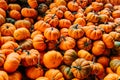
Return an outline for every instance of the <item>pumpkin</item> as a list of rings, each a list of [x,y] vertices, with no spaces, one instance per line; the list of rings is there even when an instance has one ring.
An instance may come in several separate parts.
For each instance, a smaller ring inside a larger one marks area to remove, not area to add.
[[[86,24],[86,20],[83,18],[77,18],[76,20],[75,18],[74,24],[78,24],[82,26],[85,26]]]
[[[109,18],[111,15],[111,10],[108,8],[104,8],[104,9],[98,12],[98,14],[106,14]]]
[[[27,68],[26,68],[25,72],[28,78],[33,79],[37,79],[35,78],[42,77],[44,73],[44,72],[41,66],[35,67],[37,66],[32,66]]]
[[[104,68],[108,67],[110,59],[109,58],[105,56],[102,56],[98,58],[97,61],[98,63],[102,64]]]
[[[0,45],[2,45],[7,42],[10,41],[15,41],[14,37],[10,36],[2,36],[0,40]]]
[[[50,4],[49,7],[51,9],[55,7],[57,7],[56,2],[55,4],[54,2]]]
[[[31,24],[34,24],[34,19],[32,18],[24,18],[24,20],[28,20]]]
[[[89,14],[88,13],[93,11],[93,7],[90,5],[87,7],[86,8],[84,12],[85,15]]]
[[[113,7],[114,6],[110,3],[106,3],[104,6],[104,8],[107,8],[112,9]]]
[[[9,80],[9,78],[7,72],[0,70],[0,80]]]
[[[76,43],[74,38],[69,37],[65,36],[67,37],[62,36],[62,38],[60,38],[60,42],[59,47],[61,50],[66,50],[71,49],[75,47]]]
[[[21,6],[20,5],[16,3],[16,4],[11,3],[8,5],[8,9],[11,10],[15,10],[20,11],[21,10]]]
[[[86,37],[81,37],[83,38],[78,39],[77,44],[77,46],[79,49],[83,49],[88,51],[91,50],[92,46],[92,40],[90,40],[90,39]]]
[[[119,80],[120,78],[120,76],[118,74],[114,73],[110,73],[106,75],[103,80]]]
[[[67,11],[64,12],[64,17],[69,20],[72,21],[74,21],[75,17],[72,13],[73,12]]]
[[[109,2],[113,5],[119,5],[120,3],[120,1],[118,0],[113,1],[115,0],[109,0]]]
[[[102,40],[98,40],[93,42],[92,53],[96,56],[102,55],[106,48],[104,42]]]
[[[90,74],[91,70],[90,62],[86,60],[83,58],[78,58],[72,63],[71,68],[71,72],[73,73],[74,77],[78,78],[79,80],[87,78]]]
[[[120,10],[116,10],[112,12],[112,17],[115,18],[120,18],[120,15],[117,14],[120,14]]]
[[[43,14],[48,10],[48,6],[46,4],[42,3],[40,5],[39,3],[37,10],[38,8],[38,12],[41,14]]]
[[[0,0],[0,8],[4,9],[6,11],[8,9],[8,5],[6,1],[4,0]]]
[[[6,17],[6,13],[4,9],[0,8],[0,14],[4,17]]]
[[[48,14],[44,17],[44,21],[49,23],[52,27],[56,27],[57,26],[59,22],[59,18],[54,14]]]
[[[46,77],[39,77],[34,80],[50,80]]]
[[[49,69],[47,72],[46,70],[45,77],[49,78],[49,80],[53,80],[51,79],[58,80],[65,80],[62,73],[61,74],[60,70],[56,69]]]
[[[10,17],[16,20],[17,20],[21,19],[21,15],[19,11],[15,10],[10,10],[9,15]]]
[[[102,28],[105,33],[108,33],[112,31],[113,30],[113,26],[109,24],[102,24],[98,25],[98,27]]]
[[[49,50],[51,51],[46,52],[43,57],[43,62],[45,66],[46,67],[50,69],[53,68],[57,68],[61,63],[63,59],[63,57],[61,53],[60,52],[53,50]]]
[[[76,39],[77,39],[81,38],[84,34],[85,33],[83,29],[81,28],[82,26],[78,24],[73,24],[75,25],[71,25],[68,30],[68,35],[73,38]]]
[[[104,6],[103,3],[96,2],[92,2],[91,5],[93,8],[93,10],[97,12],[103,9]]]
[[[61,19],[62,18],[64,14],[63,11],[58,8],[58,9],[55,13],[58,18]]]
[[[34,30],[31,34],[31,38],[33,39],[36,35],[41,34],[41,32],[37,30],[35,32]]]
[[[5,53],[4,55],[0,49],[0,63],[1,61],[0,66],[3,66],[4,63],[6,58]]]
[[[69,28],[71,25],[72,24],[70,20],[66,19],[60,19],[59,21],[59,25],[57,25],[61,28]]]
[[[79,7],[78,3],[74,0],[70,1],[67,3],[68,10],[69,9],[71,11],[76,11],[80,8]]]
[[[106,67],[106,72],[107,74],[112,73],[114,73],[110,67]]]
[[[6,23],[10,23],[14,24],[15,23],[15,19],[11,18],[6,18]]]
[[[45,38],[42,34],[38,34],[40,35],[36,35],[33,39],[33,47],[38,50],[41,51],[45,50],[47,46],[46,47]]]
[[[21,60],[21,58],[19,54],[15,52],[10,53],[8,56],[7,54],[6,60],[3,66],[4,70],[9,73],[15,72],[18,68]],[[13,67],[14,65],[14,69]]]
[[[86,17],[86,20],[90,22],[94,22],[94,23],[99,21],[99,16],[93,12],[89,12]]]
[[[63,36],[68,36],[68,28],[61,28],[60,31],[60,35]]]
[[[9,80],[22,80],[22,74],[18,71],[15,72],[8,75],[9,76]]]
[[[21,13],[23,17],[26,17],[33,18],[37,17],[38,14],[36,10],[32,8],[22,8]]]
[[[5,23],[5,19],[0,13],[0,26]]]
[[[89,3],[88,0],[81,0],[83,1],[79,0],[76,0],[76,1],[80,7],[81,6],[83,8],[85,8],[88,4]]]
[[[102,37],[102,39],[104,43],[107,48],[113,48],[114,46],[114,40],[112,36],[108,34],[103,34]]]
[[[50,26],[51,25],[46,22],[42,20],[37,21],[34,25],[34,29],[36,30],[40,30],[38,31],[44,32],[46,28],[52,27]]]
[[[65,6],[63,5],[59,5],[61,6],[58,6],[58,9],[63,11],[64,12],[68,10],[69,9]]]
[[[70,69],[72,69],[70,67],[65,65],[61,65],[60,67],[60,71],[61,71],[65,79],[69,80],[73,78],[73,75]]]
[[[117,32],[113,31],[112,30],[109,34],[113,37],[114,41],[120,41],[120,34]]]
[[[30,37],[30,33],[28,29],[24,28],[19,28],[15,30],[13,34],[14,38],[17,40],[22,40],[26,39]],[[24,34],[25,34],[25,35],[24,36]]]
[[[38,6],[37,0],[27,0],[27,2],[31,8],[37,8]]]
[[[84,18],[85,20],[85,16],[84,13],[78,12],[75,14],[74,15],[76,19],[78,18]],[[78,20],[79,20],[80,19],[78,19]]]
[[[97,27],[94,26],[90,27],[84,27],[86,28],[85,31],[86,36],[92,40],[97,40],[101,38],[102,36],[102,29],[101,29]]]
[[[76,51],[73,49],[68,49],[70,50],[66,50],[63,57],[63,62],[67,65],[71,65],[73,61],[75,61],[77,58],[78,57]]]
[[[47,50],[53,50],[54,48],[54,50],[58,48],[58,46],[57,46],[59,42],[55,40],[50,40],[46,41],[47,43],[46,42],[47,46]]]
[[[31,25],[30,21],[26,20],[18,20],[13,24],[17,27],[15,28],[25,28],[30,29]]]
[[[120,75],[120,66],[119,66],[116,71],[117,74]]]
[[[66,6],[66,4],[67,4],[65,0],[56,0],[55,2],[57,6],[63,5]]]
[[[109,19],[108,15],[104,14],[100,14],[99,17],[99,21],[104,23],[109,21]]]
[[[120,65],[120,60],[118,59],[112,59],[109,64],[111,69],[112,69],[113,72],[116,72],[117,69]]]
[[[31,50],[24,50],[20,56],[21,56],[21,64],[26,67],[37,65],[38,61],[38,55],[39,55],[41,54],[37,51],[39,50],[33,49],[29,49]]]
[[[56,40],[60,37],[60,33],[58,29],[53,27],[52,27],[45,29],[44,34],[44,35],[47,40]]]
[[[13,34],[16,29],[16,28],[13,24],[9,23],[6,23],[4,24],[0,27],[1,31],[0,29],[1,33],[1,35],[6,36],[13,36]]]
[[[87,51],[82,49],[78,51],[78,56],[79,58],[83,58],[87,60],[91,60],[90,61],[93,59],[93,55]]]

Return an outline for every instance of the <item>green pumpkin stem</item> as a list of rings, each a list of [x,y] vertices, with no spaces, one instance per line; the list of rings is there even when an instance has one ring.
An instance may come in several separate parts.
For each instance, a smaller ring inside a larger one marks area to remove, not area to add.
[[[81,70],[81,66],[72,66],[72,68],[77,68],[75,69]]]
[[[95,63],[96,57],[93,57],[93,65]]]
[[[55,13],[52,17],[53,20],[54,18],[56,14]]]
[[[75,29],[78,29],[78,24],[76,24],[75,27]]]
[[[65,37],[63,36],[60,37],[65,41],[66,41]]]
[[[20,49],[22,49],[22,46],[20,46],[14,49],[15,53],[16,52]]]

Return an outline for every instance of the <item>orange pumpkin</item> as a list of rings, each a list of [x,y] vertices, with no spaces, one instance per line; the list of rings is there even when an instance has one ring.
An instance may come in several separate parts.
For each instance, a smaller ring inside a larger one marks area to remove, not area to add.
[[[120,14],[120,10],[116,10],[112,12],[112,17],[115,18],[120,18],[120,15],[117,14]]]
[[[57,6],[63,5],[66,6],[66,4],[67,4],[65,0],[56,0],[55,2]]]
[[[21,59],[20,55],[18,53],[14,52],[12,53],[10,53],[7,57],[3,67],[5,71],[11,73],[17,70],[19,66]],[[13,67],[14,65],[14,69]]]
[[[45,66],[46,67],[50,69],[53,68],[57,68],[61,63],[63,59],[63,57],[61,53],[60,52],[53,50],[49,50],[51,51],[46,52],[43,57],[43,62]]]
[[[0,28],[2,30],[0,30],[2,35],[5,36],[13,36],[13,34],[16,29],[16,27],[11,23],[7,23],[3,24]]]
[[[38,6],[37,0],[27,0],[27,2],[31,8],[37,8]]]
[[[34,80],[50,80],[46,77],[39,77]]]
[[[64,13],[64,17],[69,20],[72,21],[74,21],[75,17],[70,11],[65,11]]]
[[[70,1],[69,1],[67,5],[68,9],[71,11],[76,11],[80,8],[79,7],[78,3],[74,0]]]
[[[31,34],[31,38],[33,39],[36,35],[41,34],[41,32],[37,30],[35,32],[34,30]]]
[[[9,78],[7,72],[0,70],[0,80],[9,80]]]
[[[83,18],[77,18],[76,20],[75,18],[74,24],[78,24],[82,26],[85,26],[86,24],[86,20]]]
[[[4,53],[3,54],[1,49],[0,52],[0,63],[1,61],[0,66],[3,66],[5,61],[6,57]]]
[[[88,5],[89,1],[87,0],[81,0],[83,1],[79,0],[76,0],[76,1],[80,7],[81,6],[83,8],[84,8]]]
[[[113,31],[112,30],[109,34],[113,37],[114,41],[120,41],[120,34],[117,32]]]
[[[15,72],[8,75],[9,76],[9,80],[22,80],[22,74],[18,71]]]
[[[0,0],[0,8],[4,9],[6,11],[8,9],[8,5],[6,1],[4,0]]]
[[[8,5],[8,9],[11,10],[15,10],[20,11],[21,10],[21,6],[19,4],[15,4],[11,3]]]
[[[0,13],[0,26],[5,23],[5,19]]]
[[[91,4],[93,8],[93,10],[97,12],[103,9],[104,6],[103,3],[96,2],[92,2]]]
[[[17,20],[21,19],[21,15],[19,11],[15,10],[10,10],[9,16],[14,19]]]
[[[111,73],[107,74],[104,78],[104,80],[119,80],[120,78],[120,76],[118,74],[114,73]]]
[[[70,20],[66,19],[60,19],[59,21],[59,25],[57,25],[61,28],[69,28],[71,25],[72,24]]]
[[[4,9],[0,8],[0,14],[4,17],[6,17],[6,13]]]
[[[68,36],[68,28],[61,28],[60,31],[60,35],[63,36]]]

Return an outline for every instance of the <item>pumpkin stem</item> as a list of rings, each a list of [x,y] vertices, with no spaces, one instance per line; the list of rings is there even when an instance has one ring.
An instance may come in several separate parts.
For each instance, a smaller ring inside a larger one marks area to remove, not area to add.
[[[78,24],[76,24],[75,27],[75,29],[78,29]]]
[[[81,67],[79,66],[72,66],[72,68],[77,68],[75,69],[81,70]]]
[[[52,30],[55,28],[51,27],[51,31]]]
[[[38,56],[38,62],[37,67],[40,67],[40,53]]]
[[[30,28],[30,32],[33,32],[34,31],[34,27],[33,24]]]
[[[30,52],[26,50],[24,50],[22,51],[27,53],[27,55],[30,55]]]
[[[9,27],[10,26],[6,26],[7,30]]]
[[[55,13],[52,17],[53,20],[54,18],[56,14]]]
[[[66,41],[65,37],[63,36],[60,37],[65,41]]]
[[[96,57],[93,57],[93,65],[95,63]]]
[[[22,49],[22,46],[20,46],[14,49],[15,52],[19,50],[20,49]]]

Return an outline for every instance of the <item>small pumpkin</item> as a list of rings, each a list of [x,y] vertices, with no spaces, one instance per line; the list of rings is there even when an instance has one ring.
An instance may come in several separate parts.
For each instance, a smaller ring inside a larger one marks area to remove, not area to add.
[[[0,80],[9,80],[9,79],[8,75],[6,71],[0,70]]]
[[[37,8],[38,7],[38,3],[37,0],[27,0],[27,2],[31,8]]]
[[[113,31],[112,30],[109,34],[113,37],[114,41],[120,41],[120,34],[117,32]]]
[[[52,27],[45,29],[44,34],[44,35],[47,40],[56,40],[60,37],[60,33],[58,29],[53,27]]]
[[[13,3],[15,4],[11,3],[8,5],[8,9],[11,10],[15,10],[20,11],[21,10],[21,6],[20,5],[16,3],[17,4]]]
[[[66,6],[66,4],[67,4],[65,0],[56,0],[55,2],[57,6],[63,5]]]
[[[116,10],[112,12],[112,17],[115,18],[120,18],[120,15],[117,14],[120,14],[120,10]]]
[[[0,26],[5,23],[5,19],[0,13]]]
[[[15,30],[13,34],[14,38],[17,40],[22,40],[26,39],[30,37],[30,33],[28,29],[24,28],[19,28]],[[26,34],[26,35],[25,36],[25,34]]]
[[[58,80],[65,80],[62,73],[61,74],[60,70],[56,69],[49,69],[47,72],[46,70],[45,77],[49,78],[49,80],[53,80],[51,79]]]
[[[75,25],[71,25],[68,30],[68,35],[73,38],[75,39],[79,39],[79,38],[83,37],[84,33],[85,33],[83,29],[81,28],[82,26],[78,24],[73,24]]]
[[[2,30],[0,30],[2,35],[5,36],[13,36],[14,32],[16,29],[16,28],[13,24],[9,23],[7,23],[3,24],[0,28]]]
[[[53,50],[49,50],[51,51],[46,52],[43,57],[43,62],[45,66],[46,67],[50,69],[53,68],[57,68],[61,63],[63,59],[63,57],[61,53],[60,52]]]
[[[18,69],[21,59],[20,55],[18,53],[14,52],[10,53],[8,56],[7,54],[6,60],[3,67],[6,72],[10,73],[14,72]],[[14,69],[13,67],[14,65]]]
[[[67,11],[64,12],[64,17],[69,20],[72,21],[74,21],[75,17],[72,13],[73,12]]]
[[[69,28],[71,25],[72,24],[70,20],[66,19],[60,19],[59,21],[59,25],[57,25],[61,28]]]
[[[8,75],[9,76],[9,80],[22,80],[22,75],[19,71],[15,71],[15,72]]]
[[[100,14],[99,17],[99,21],[103,23],[105,23],[109,21],[109,19],[108,15],[104,14]]]
[[[92,2],[91,4],[93,8],[93,10],[97,12],[103,9],[104,6],[103,3],[96,2]]]
[[[52,27],[50,26],[51,25],[46,22],[42,20],[37,21],[34,25],[34,29],[36,30],[40,30],[38,31],[44,32],[46,28]]]
[[[6,13],[4,9],[0,8],[0,14],[5,18],[6,17]]]
[[[39,77],[34,80],[50,80],[46,77]]]
[[[46,4],[42,3],[40,5],[39,3],[37,10],[38,8],[38,12],[41,14],[43,14],[48,10],[48,6]]]
[[[117,69],[120,65],[120,60],[118,59],[112,59],[109,64],[111,69],[114,71],[112,72],[116,72]]]
[[[90,62],[86,60],[83,58],[78,58],[72,63],[71,68],[71,72],[73,73],[74,77],[78,78],[79,80],[87,78],[90,74],[92,69],[91,70]]]
[[[118,74],[114,73],[111,73],[107,74],[104,78],[104,80],[114,80],[112,79],[119,80],[120,78],[120,76]]]
[[[82,26],[85,26],[86,24],[86,20],[83,18],[77,18],[76,20],[75,18],[74,24],[78,24]]]
[[[88,0],[76,0],[76,1],[80,7],[81,6],[83,8],[85,8],[88,4],[89,3]]]
[[[64,37],[60,38],[60,42],[59,47],[61,50],[66,50],[71,49],[75,47],[76,43],[74,38],[69,37],[65,36],[67,37],[62,36]]]
[[[63,62],[67,65],[71,65],[73,61],[75,61],[76,60],[78,56],[77,57],[77,52],[73,49],[68,49],[70,50],[66,50],[63,57]]]
[[[0,8],[4,9],[6,11],[8,9],[8,5],[6,1],[4,0],[0,0]]]
[[[20,54],[21,58],[21,64],[26,67],[37,65],[38,61],[38,55],[40,55],[40,54],[37,50],[33,49],[29,49],[31,50],[27,50],[23,51],[21,55]]]
[[[15,10],[10,10],[9,15],[10,17],[16,20],[22,19],[21,18],[21,13],[19,11]]]
[[[41,32],[37,30],[35,32],[34,30],[31,34],[31,38],[33,39],[36,35],[41,34]]]
[[[1,61],[0,66],[3,66],[5,61],[6,57],[4,53],[2,53],[1,49],[0,52],[0,63]]]
[[[78,39],[77,44],[77,46],[79,49],[83,49],[88,51],[91,50],[92,46],[92,40],[90,40],[90,39],[86,37],[81,37],[83,38]]]
[[[60,31],[61,36],[68,36],[68,28],[61,28]]]
[[[93,11],[93,7],[90,5],[87,7],[86,8],[84,12],[85,15],[89,14],[88,13]]]

